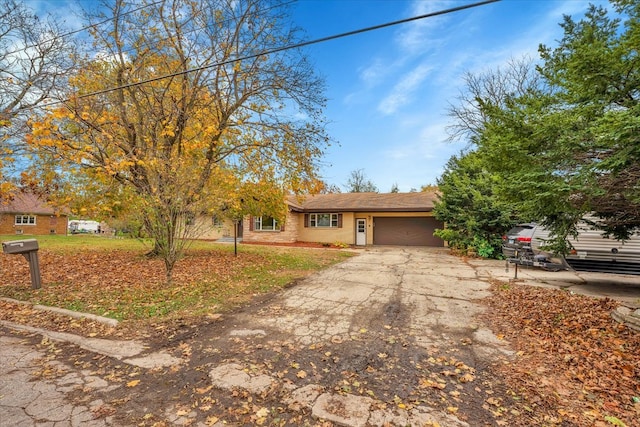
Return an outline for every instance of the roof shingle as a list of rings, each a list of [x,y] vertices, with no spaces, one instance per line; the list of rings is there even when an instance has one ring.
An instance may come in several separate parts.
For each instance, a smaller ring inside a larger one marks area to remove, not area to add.
[[[15,214],[53,215],[66,214],[65,209],[58,209],[50,205],[44,200],[38,196],[32,193],[18,192],[9,200],[5,199],[0,201],[0,213]]]
[[[300,212],[355,212],[374,211],[403,212],[427,212],[433,210],[434,202],[437,198],[437,193],[431,192],[413,192],[411,193],[346,193],[324,194],[301,196],[290,196],[288,201],[292,210]]]

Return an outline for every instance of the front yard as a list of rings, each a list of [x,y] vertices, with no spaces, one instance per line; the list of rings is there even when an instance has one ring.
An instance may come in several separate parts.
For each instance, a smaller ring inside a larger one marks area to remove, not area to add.
[[[278,393],[255,396],[248,393],[237,395],[214,389],[202,372],[211,366],[231,360],[242,360],[257,368],[264,365],[285,381],[302,381],[308,375],[335,393],[384,397],[390,386],[406,391],[406,395],[391,393],[383,405],[397,410],[425,404],[454,414],[472,425],[539,426],[632,426],[640,417],[640,334],[612,320],[609,313],[618,303],[555,290],[495,281],[491,296],[482,301],[487,310],[479,321],[489,326],[499,339],[507,340],[516,355],[499,363],[471,369],[474,359],[462,363],[457,359],[475,344],[471,339],[461,339],[457,347],[443,349],[444,353],[426,354],[400,321],[398,327],[369,325],[355,341],[296,346],[289,338],[229,338],[220,330],[236,328],[234,315],[243,310],[264,310],[272,300],[259,302],[299,279],[354,255],[346,250],[240,245],[237,258],[231,245],[196,242],[177,265],[172,285],[165,284],[162,261],[145,257],[150,247],[148,242],[87,236],[47,236],[39,239],[43,288],[31,291],[27,263],[22,256],[0,254],[0,296],[111,317],[122,321],[116,329],[94,321],[74,319],[15,302],[0,299],[0,319],[85,336],[143,340],[152,346],[182,352],[184,364],[172,371],[143,372],[61,343],[51,347],[52,355],[99,371],[111,380],[127,385],[133,375],[141,379],[139,396],[165,392],[167,401],[175,399],[180,413],[191,413],[196,406],[206,425],[224,417],[240,424],[256,422],[255,412],[268,414],[270,425],[333,425],[313,419],[308,410],[283,406]],[[164,426],[165,401],[153,398],[157,408],[137,418],[139,425]],[[128,385],[107,402],[111,411],[127,408],[132,391]],[[354,365],[370,352],[375,363],[360,371],[342,367]],[[419,363],[429,379],[416,383]],[[179,403],[175,390],[167,387],[167,381],[174,381],[181,391]],[[396,307],[399,320],[408,308]],[[0,236],[0,242],[16,236]],[[49,346],[45,339],[37,346]]]
[[[38,236],[42,289],[31,290],[28,264],[22,256],[0,254],[0,296],[28,302],[95,314],[120,320],[125,324],[171,321],[179,318],[193,320],[229,310],[258,296],[283,287],[318,270],[352,256],[351,252],[328,249],[293,248],[244,245],[239,246],[238,257],[234,256],[233,245],[204,242],[195,242],[176,266],[173,283],[164,284],[164,268],[161,259],[148,259],[145,255],[151,247],[149,242],[130,239],[115,239],[86,236]],[[0,310],[0,318],[10,321],[16,310]],[[0,236],[0,241],[14,240],[16,236]]]

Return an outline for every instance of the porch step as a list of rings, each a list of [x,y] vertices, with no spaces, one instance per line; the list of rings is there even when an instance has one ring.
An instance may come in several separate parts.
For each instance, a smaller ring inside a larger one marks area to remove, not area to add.
[[[223,237],[221,238],[216,240],[216,243],[232,243],[234,242],[234,238],[232,237]],[[237,240],[237,242],[242,242],[242,237],[238,237]]]

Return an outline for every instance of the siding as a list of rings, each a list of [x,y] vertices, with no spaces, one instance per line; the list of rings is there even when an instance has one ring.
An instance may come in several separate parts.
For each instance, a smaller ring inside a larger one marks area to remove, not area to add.
[[[198,216],[193,227],[194,238],[206,240],[217,240],[224,237],[233,237],[233,231],[234,223],[230,220],[224,219],[221,226],[214,226],[212,216]]]
[[[298,230],[298,240],[304,242],[334,243],[338,242],[348,244],[355,244],[355,221],[353,213],[346,212],[342,214],[342,228],[328,228],[304,227],[304,214],[300,213],[297,224]]]

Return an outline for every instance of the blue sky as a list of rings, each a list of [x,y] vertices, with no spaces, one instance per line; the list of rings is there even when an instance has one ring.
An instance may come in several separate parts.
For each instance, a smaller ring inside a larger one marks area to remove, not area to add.
[[[446,114],[447,105],[454,102],[464,86],[462,78],[466,71],[474,73],[495,69],[513,58],[522,58],[525,54],[537,60],[539,43],[555,46],[563,34],[559,24],[564,13],[579,18],[587,9],[590,2],[579,0],[503,0],[498,2],[441,16],[311,46],[308,53],[327,82],[329,133],[341,145],[332,146],[327,155],[323,174],[326,181],[341,186],[347,183],[351,170],[362,169],[382,192],[388,192],[396,182],[402,192],[428,184],[435,184],[449,158],[465,147],[464,143],[448,143],[445,127],[452,121]],[[300,0],[294,7],[294,18],[312,39],[471,3],[475,1],[422,0]]]
[[[429,184],[435,184],[449,158],[465,147],[465,142],[447,143],[446,126],[452,122],[446,114],[448,103],[454,103],[464,86],[462,78],[465,72],[477,73],[495,69],[511,59],[519,59],[527,55],[537,60],[539,43],[554,46],[563,34],[559,25],[564,14],[580,18],[588,8],[589,2],[582,0],[503,0],[495,3],[310,46],[305,49],[320,75],[324,76],[326,84],[328,132],[335,142],[327,152],[321,172],[325,181],[343,188],[352,171],[362,169],[382,192],[388,192],[395,182],[403,192]],[[292,20],[305,30],[308,39],[315,39],[472,3],[472,0],[299,0],[292,5]],[[67,7],[73,0],[30,0],[29,4],[40,11],[47,10],[65,16],[70,27],[78,27]],[[608,4],[599,0],[591,3]]]

